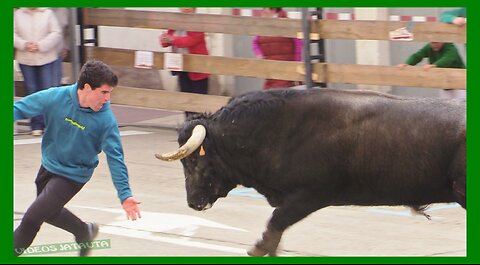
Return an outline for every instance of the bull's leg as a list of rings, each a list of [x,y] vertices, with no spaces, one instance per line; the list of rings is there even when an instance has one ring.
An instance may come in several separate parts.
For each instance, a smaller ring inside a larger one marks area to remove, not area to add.
[[[262,234],[262,239],[258,241],[257,242],[254,247],[250,249],[247,253],[250,256],[265,256],[267,253],[271,256],[276,256],[276,250],[279,244],[283,232],[281,232],[267,226],[267,230]]]
[[[303,197],[291,198],[286,198],[283,205],[275,209],[269,222],[266,230],[263,234],[261,239],[256,243],[254,247],[247,252],[248,255],[253,256],[264,256],[268,254],[270,256],[276,256],[276,252],[283,233],[288,227],[304,218],[320,208],[317,203],[312,202],[313,196],[301,196]]]

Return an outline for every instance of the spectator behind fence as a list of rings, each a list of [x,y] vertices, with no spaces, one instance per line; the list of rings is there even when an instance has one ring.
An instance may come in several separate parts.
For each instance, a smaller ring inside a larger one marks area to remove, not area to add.
[[[457,8],[459,9],[454,9],[445,11],[441,13],[440,17],[440,21],[443,22],[456,25],[462,27],[466,25],[467,24],[466,15],[466,8]]]
[[[53,86],[54,63],[57,58],[57,46],[61,38],[61,30],[52,10],[47,8],[18,8],[14,14],[14,36],[15,58],[19,65],[23,76],[27,95],[30,95]],[[45,127],[43,115],[31,117],[30,124],[33,136],[41,136]]]
[[[440,21],[443,22],[456,25],[460,27],[463,27],[467,25],[466,12],[466,8],[456,8],[458,9],[454,9],[443,11],[440,16]],[[466,49],[466,45],[465,43],[465,47]]]
[[[117,191],[117,195],[127,215],[127,219],[135,220],[141,217],[138,206],[139,202],[133,197],[130,187],[128,173],[124,160],[123,150],[117,122],[110,108],[110,96],[118,81],[117,77],[106,64],[99,61],[89,61],[82,67],[77,84],[45,90],[26,97],[14,103],[14,120],[27,118],[44,113],[48,126],[42,141],[42,162],[35,181],[37,189],[37,197],[25,213],[20,224],[14,232],[14,255],[19,256],[31,245],[41,226],[45,222],[72,233],[75,237],[75,241],[80,244],[80,256],[85,256],[89,253],[92,241],[98,233],[98,226],[94,223],[86,223],[64,207],[83,187],[91,178],[99,162],[98,153],[103,151],[106,156],[112,180]]]
[[[160,35],[159,40],[162,47],[172,46],[172,52],[179,52],[184,53],[185,51],[181,48],[186,48],[190,54],[196,54],[207,55],[209,54],[207,49],[204,32],[182,31],[168,30],[168,31]],[[194,72],[185,72],[172,72],[173,74],[178,76],[178,81],[181,92],[195,93],[204,94],[208,94],[208,88],[209,74]],[[185,14],[194,14],[197,8],[193,8],[180,8],[180,11]],[[192,112],[185,112],[187,118],[195,113]]]
[[[302,40],[294,38],[263,36],[255,36],[252,42],[252,48],[254,53],[257,58],[273,60],[296,61],[301,61],[302,48],[303,44]],[[263,90],[274,89],[279,89],[291,87],[295,85],[295,82],[290,80],[282,80],[268,79],[264,81]],[[263,8],[262,13],[262,17],[275,18],[286,18],[287,16],[285,11],[280,8]]]
[[[396,66],[403,68],[409,65],[415,65],[422,61],[424,58],[428,58],[428,64],[426,64],[422,67],[425,71],[436,67],[445,68],[456,68],[465,69],[465,66],[461,57],[457,49],[453,43],[434,42],[430,42],[409,57],[404,64],[399,64]],[[441,94],[442,97],[458,97],[465,98],[465,90],[461,90],[445,89]]]
[[[62,31],[62,37],[60,41],[57,46],[58,57],[54,63],[54,81],[53,86],[58,86],[62,85],[62,81],[63,73],[62,65],[63,61],[67,58],[70,49],[69,44],[70,43],[69,38],[70,37],[69,30],[69,19],[68,14],[69,16],[68,8],[51,8],[56,16],[57,20]]]

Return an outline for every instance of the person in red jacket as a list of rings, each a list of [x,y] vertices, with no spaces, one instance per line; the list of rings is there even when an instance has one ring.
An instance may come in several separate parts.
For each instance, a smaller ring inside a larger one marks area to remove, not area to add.
[[[159,40],[162,47],[167,47],[172,46],[172,51],[176,52],[194,54],[209,55],[206,45],[205,36],[205,32],[200,32],[186,31],[186,32],[171,30],[171,29],[160,35]],[[175,72],[174,75],[178,75],[178,80],[181,92],[207,94],[208,90],[208,86],[209,74],[205,73],[191,72]],[[185,14],[194,14],[197,8],[180,8],[180,11]],[[192,112],[186,112],[187,118],[193,114]]]
[[[302,40],[293,38],[266,36],[256,36],[252,42],[252,49],[256,57],[262,59],[293,61],[301,61],[301,54],[303,46]],[[295,82],[290,80],[285,80],[267,79],[264,84],[263,88],[264,90],[273,89],[281,89],[291,87],[295,85]],[[262,17],[275,18],[286,18],[287,16],[285,11],[281,8],[262,8]]]

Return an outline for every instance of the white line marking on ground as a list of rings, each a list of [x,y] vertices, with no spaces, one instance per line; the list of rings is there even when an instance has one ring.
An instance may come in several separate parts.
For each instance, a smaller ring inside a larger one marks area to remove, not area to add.
[[[37,137],[39,138],[24,139],[14,140],[14,145],[37,144],[41,143],[42,139],[41,137]],[[152,134],[152,132],[139,131],[133,130],[128,130],[126,131],[120,131],[120,136],[143,135],[146,134]]]
[[[410,210],[396,210],[376,209],[370,209],[367,211],[371,212],[385,214],[402,216],[411,217],[419,217],[424,218],[424,216],[420,215],[416,215],[412,214]],[[429,213],[433,211],[441,210],[446,209],[462,207],[458,204],[456,203],[452,203],[450,204],[435,206],[434,206],[427,208],[425,212]],[[437,220],[444,219],[441,217],[435,217],[431,216],[432,220]]]
[[[228,193],[228,195],[245,197],[260,198],[265,199],[265,197],[257,192],[255,189],[251,188],[235,188]]]
[[[36,144],[41,143],[41,138],[34,138],[32,139],[28,139],[14,140],[14,145],[19,145],[32,144]]]
[[[161,242],[185,246],[219,251],[238,254],[246,254],[245,249],[224,246],[199,242],[193,242],[191,237],[195,234],[196,230],[202,227],[206,227],[232,230],[242,232],[246,232],[246,230],[211,221],[206,219],[194,216],[178,214],[151,212],[142,211],[142,218],[135,221],[126,220],[124,211],[119,209],[102,208],[82,206],[73,206],[80,208],[90,209],[119,214],[116,221],[101,226],[100,231],[105,233]],[[154,233],[168,233],[180,235],[182,238],[174,238],[157,235]]]
[[[139,135],[152,134],[152,132],[139,131],[133,130],[128,130],[126,131],[120,131],[120,136],[124,136]]]
[[[154,235],[150,232],[146,231],[140,231],[114,227],[102,226],[100,232],[104,233],[117,235],[129,237],[166,243],[184,246],[191,247],[206,249],[238,254],[245,255],[247,250],[243,249],[223,246],[205,243],[190,241],[182,239],[172,238]]]

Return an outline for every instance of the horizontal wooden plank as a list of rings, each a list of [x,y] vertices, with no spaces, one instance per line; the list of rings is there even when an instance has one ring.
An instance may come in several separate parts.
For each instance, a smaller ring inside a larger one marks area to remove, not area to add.
[[[179,92],[137,88],[123,87],[119,86],[114,89],[111,98],[112,103],[115,104],[150,108],[197,112],[205,112],[209,113],[214,112],[226,105],[230,97]]]
[[[199,14],[188,14],[169,12],[141,11],[132,10],[114,9],[86,8],[84,11],[84,25],[94,25],[124,27],[183,30],[242,35],[252,35],[273,36],[296,37],[297,32],[302,31],[300,20],[252,17],[248,17],[246,21],[244,17],[238,16]]]
[[[302,19],[285,19],[220,15],[198,14],[187,14],[167,12],[143,11],[116,9],[86,8],[84,12],[84,25],[94,25],[124,27],[185,30],[242,35],[252,35],[294,37],[302,30]],[[311,28],[313,33],[318,33],[322,39],[347,39],[370,40],[389,40],[389,31],[408,26],[408,22],[378,21],[353,21],[321,20],[312,22]],[[414,22],[412,29],[414,36],[414,41],[424,42],[433,41],[466,43],[466,30],[456,26],[438,22]]]
[[[466,89],[466,69],[433,68],[427,71],[419,67],[412,67],[400,68],[393,66],[379,66],[365,65],[343,64],[327,64],[327,82],[336,83],[368,84],[373,85],[401,86],[412,87],[437,88],[450,89]]]
[[[296,72],[296,67],[300,66],[304,63],[289,61],[264,60],[258,59],[236,58],[216,56],[198,55],[185,54],[183,65],[185,71],[198,72],[221,75],[230,75],[250,77],[267,78],[301,81],[304,79],[304,76]],[[134,51],[123,49],[104,48],[96,47],[86,47],[87,53],[87,57],[99,59],[113,65],[133,67],[135,58]],[[154,52],[154,68],[159,70],[163,69],[164,53],[160,52]],[[323,73],[320,77],[323,78]]]
[[[318,82],[400,86],[435,88],[466,89],[466,69],[454,69],[438,68],[425,71],[418,67],[409,67],[402,69],[392,66],[353,65],[349,64],[327,64],[315,63],[312,70],[318,77]],[[304,64],[297,62],[292,62],[268,60],[238,58],[198,55],[184,55],[184,70],[194,72],[201,72],[220,75],[230,75],[263,78],[285,79],[290,80],[303,81],[305,77],[296,70]],[[101,59],[111,65],[134,67],[134,51],[122,49],[87,47],[87,57]],[[154,52],[154,68],[159,70],[163,69],[163,52]]]
[[[410,22],[378,21],[346,21],[325,20],[318,22],[318,32],[320,33],[320,37],[325,39],[380,40],[389,40],[389,32],[403,27],[407,27]],[[436,41],[441,42],[466,43],[466,28],[464,28],[439,22],[414,22],[411,30],[413,34],[413,41],[424,42]]]

